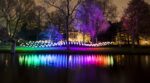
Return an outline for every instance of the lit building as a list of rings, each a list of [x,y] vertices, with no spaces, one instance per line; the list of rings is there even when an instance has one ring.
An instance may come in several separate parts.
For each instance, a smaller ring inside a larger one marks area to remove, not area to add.
[[[91,38],[89,34],[84,34],[81,32],[69,32],[69,41],[76,42],[81,42],[90,43],[91,42]]]

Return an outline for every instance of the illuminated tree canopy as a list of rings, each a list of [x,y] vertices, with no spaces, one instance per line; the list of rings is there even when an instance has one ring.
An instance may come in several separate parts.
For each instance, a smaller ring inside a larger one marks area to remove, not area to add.
[[[99,32],[103,33],[104,32],[108,29],[109,25],[105,18],[103,14],[103,12],[99,6],[97,6],[95,2],[90,0],[86,0],[84,3],[80,4],[76,13],[76,19],[74,23],[76,29],[80,31],[81,31],[86,34],[91,34],[89,35],[93,38],[96,37]]]

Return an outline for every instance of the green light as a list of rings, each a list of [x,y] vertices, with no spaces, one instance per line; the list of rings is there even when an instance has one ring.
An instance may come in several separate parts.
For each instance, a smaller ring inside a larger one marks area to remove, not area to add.
[[[34,56],[33,58],[33,62],[34,66],[39,66],[40,64],[40,58],[38,56]]]
[[[109,65],[113,66],[114,64],[113,56],[110,57],[111,64]]]
[[[21,57],[20,55],[19,60],[20,65],[23,65],[24,61],[24,57],[22,55]]]

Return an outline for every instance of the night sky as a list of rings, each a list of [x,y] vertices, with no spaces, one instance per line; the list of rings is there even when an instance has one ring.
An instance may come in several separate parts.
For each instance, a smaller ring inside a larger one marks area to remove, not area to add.
[[[112,0],[115,5],[117,6],[117,10],[119,14],[118,13],[118,17],[119,19],[122,15],[124,10],[127,6],[127,5],[130,0]],[[146,0],[144,1],[150,4],[150,0]]]
[[[118,15],[117,13],[118,17],[117,15],[119,21],[120,17],[122,17],[123,12],[125,8],[126,8],[128,3],[130,0],[112,0],[113,4],[115,4],[117,7],[117,11]],[[35,0],[36,4],[39,5],[44,5],[43,0]],[[150,0],[146,0],[144,1],[150,4]]]

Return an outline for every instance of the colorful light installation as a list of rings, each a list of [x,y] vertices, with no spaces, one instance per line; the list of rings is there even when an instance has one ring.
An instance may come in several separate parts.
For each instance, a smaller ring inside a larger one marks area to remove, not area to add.
[[[24,56],[19,56],[19,61],[20,65],[25,65],[29,67],[32,67],[45,66],[60,67],[67,67],[67,56],[58,55],[60,56],[56,55],[22,55]]]
[[[73,56],[69,56],[69,64],[71,65],[71,69],[72,67],[83,66],[92,65],[100,67],[104,67],[113,66],[114,62],[113,61],[113,57],[112,56],[98,55],[82,55],[84,56],[80,55],[75,56],[77,55]]]
[[[54,43],[49,40],[41,40],[39,41],[33,41],[25,42],[20,44],[20,47],[28,47],[39,48],[43,48],[56,47],[62,47],[67,46],[67,42],[63,41],[62,41],[55,43]],[[106,46],[111,45],[114,43],[112,42],[101,42],[94,44],[89,44],[81,42],[69,42],[69,45],[72,46],[78,46],[91,47],[95,47]]]
[[[24,65],[30,67],[39,67],[44,66],[49,67],[64,68],[75,68],[79,66],[85,66],[92,65],[100,67],[106,67],[113,66],[114,62],[113,58],[112,56],[98,55],[68,55],[70,56],[65,55],[49,54],[46,55],[42,54],[44,55],[40,54],[39,55],[35,54],[27,55],[29,54],[25,55],[20,55],[19,57],[19,61],[20,65]]]
[[[24,51],[30,52],[28,51],[64,51],[68,49],[65,47],[51,47],[47,48],[33,47],[18,47],[15,49],[21,52]]]

